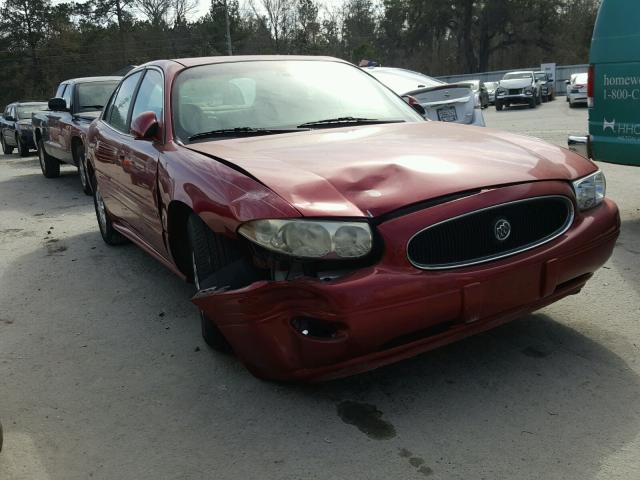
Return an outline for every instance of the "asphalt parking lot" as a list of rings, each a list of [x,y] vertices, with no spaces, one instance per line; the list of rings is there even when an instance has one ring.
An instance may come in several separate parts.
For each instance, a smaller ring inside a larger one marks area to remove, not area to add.
[[[193,289],[134,246],[107,247],[100,238],[90,197],[82,195],[76,170],[65,166],[61,179],[47,180],[41,174],[36,157],[0,156],[0,416],[5,432],[4,450],[0,453],[0,480],[141,479],[520,479],[640,479],[640,169],[602,164],[608,180],[608,193],[622,208],[623,230],[612,258],[581,293],[495,330],[421,356],[359,376],[317,385],[282,385],[257,380],[232,358],[214,353],[201,340],[197,313],[188,300]],[[523,107],[497,113],[492,107],[485,114],[488,126],[536,136],[564,146],[568,134],[586,131],[587,109],[570,109],[562,97],[533,111]]]

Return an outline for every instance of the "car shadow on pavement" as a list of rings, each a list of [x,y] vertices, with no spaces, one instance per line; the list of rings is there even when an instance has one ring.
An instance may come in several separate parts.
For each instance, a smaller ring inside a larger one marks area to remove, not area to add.
[[[435,474],[435,478],[520,478],[594,478],[607,457],[635,439],[640,429],[640,378],[617,353],[637,349],[623,337],[616,340],[617,352],[542,313],[530,315],[502,327],[403,362],[349,378],[313,385],[295,385],[266,382],[253,378],[234,358],[209,351],[200,337],[196,310],[188,301],[193,289],[134,246],[107,247],[96,230],[80,234],[55,236],[55,250],[44,239],[32,251],[11,260],[3,278],[0,305],[11,306],[0,313],[0,372],[5,414],[5,445],[31,431],[34,450],[43,452],[41,462],[53,479],[79,467],[73,451],[87,451],[95,462],[112,466],[128,460],[133,478],[173,478],[170,473],[215,468],[216,463],[252,450],[252,461],[264,466],[265,478],[298,478],[281,474],[307,468],[322,469],[324,460],[330,458],[337,478],[354,462],[387,474],[387,478],[418,478]],[[293,454],[303,443],[314,459]],[[238,469],[238,478],[258,478]],[[47,419],[62,414],[64,425]],[[58,454],[49,454],[52,441]],[[384,478],[364,475],[356,478]]]

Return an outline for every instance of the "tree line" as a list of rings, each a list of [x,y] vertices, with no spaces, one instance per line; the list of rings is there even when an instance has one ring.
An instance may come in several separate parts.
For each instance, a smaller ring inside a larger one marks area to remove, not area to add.
[[[61,80],[74,77],[113,74],[128,65],[136,65],[155,59],[234,54],[303,54],[336,56],[356,63],[363,59],[372,59],[384,65],[408,68],[435,76],[531,66],[546,62],[569,64],[586,62],[592,30],[600,0],[346,0],[340,4],[326,4],[319,0],[228,0],[211,0],[207,13],[196,19],[197,0],[89,0],[83,3],[67,2],[53,4],[50,0],[4,0],[0,13],[0,94],[3,104],[20,99],[48,99]]]

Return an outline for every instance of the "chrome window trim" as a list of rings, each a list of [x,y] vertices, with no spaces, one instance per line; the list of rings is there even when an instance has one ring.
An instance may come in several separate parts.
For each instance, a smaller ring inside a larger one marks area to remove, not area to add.
[[[564,234],[571,226],[575,218],[575,210],[574,205],[570,198],[563,195],[548,195],[544,196],[531,197],[490,206],[440,221],[417,232],[409,239],[406,245],[406,254],[407,258],[412,265],[419,269],[433,271],[460,268],[476,265],[505,258],[536,248],[553,240]],[[409,251],[409,246],[415,237],[428,230],[449,222],[485,211],[494,209],[509,205],[528,202],[532,200],[547,199],[558,198],[564,201],[569,206],[569,214],[563,226],[554,233],[543,238],[537,242],[506,252],[459,263],[428,265],[415,262],[410,258]]]

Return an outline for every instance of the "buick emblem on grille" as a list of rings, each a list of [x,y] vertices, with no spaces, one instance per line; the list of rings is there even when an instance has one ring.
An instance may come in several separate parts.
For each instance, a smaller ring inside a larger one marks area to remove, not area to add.
[[[511,225],[508,220],[504,219],[499,219],[494,225],[494,232],[496,239],[500,241],[504,241],[510,236],[511,230]]]

